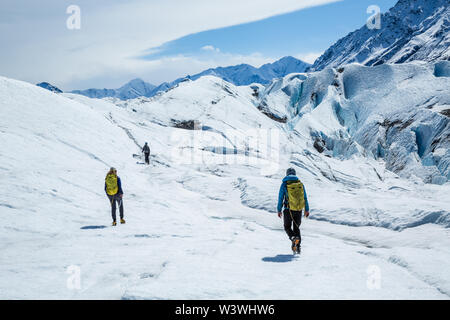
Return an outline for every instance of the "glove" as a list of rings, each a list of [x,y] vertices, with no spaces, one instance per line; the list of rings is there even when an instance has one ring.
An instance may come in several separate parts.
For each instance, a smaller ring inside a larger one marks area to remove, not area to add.
[[[305,212],[304,214],[307,219],[309,216],[309,211],[305,211]]]
[[[278,212],[278,217],[281,218],[282,214],[281,212]]]

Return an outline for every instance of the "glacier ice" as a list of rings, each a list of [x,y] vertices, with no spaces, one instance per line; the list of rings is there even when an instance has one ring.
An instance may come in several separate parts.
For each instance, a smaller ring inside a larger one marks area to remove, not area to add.
[[[425,184],[418,176],[404,179],[386,169],[386,159],[375,160],[370,149],[355,138],[362,130],[382,140],[373,146],[383,145],[387,158],[393,145],[400,144],[413,161],[420,161],[414,130],[430,135],[425,126],[437,134],[435,125],[444,119],[445,102],[441,96],[423,101],[427,112],[400,114],[386,120],[386,112],[377,113],[380,105],[367,102],[366,120],[358,110],[361,100],[370,98],[370,92],[357,91],[352,99],[344,98],[342,71],[336,70],[322,75],[303,75],[279,80],[282,84],[265,96],[262,85],[238,87],[211,76],[184,82],[174,89],[154,97],[129,100],[95,99],[70,93],[57,94],[30,84],[0,77],[0,132],[3,138],[0,159],[1,184],[0,211],[5,218],[1,226],[2,259],[9,262],[0,265],[0,294],[2,298],[126,299],[247,298],[323,298],[323,290],[317,290],[318,280],[334,285],[327,298],[447,298],[450,294],[449,274],[444,266],[450,261],[448,232],[449,222],[448,185]],[[302,277],[302,287],[290,286],[284,273],[273,272],[277,254],[291,252],[280,221],[275,214],[277,191],[287,166],[294,166],[306,187],[313,214],[302,223],[304,234],[304,259],[283,265],[287,272]],[[118,168],[125,193],[127,224],[117,229],[105,227],[111,217],[103,191],[104,174],[110,165]],[[249,131],[269,128],[279,134],[276,144],[248,145],[249,157],[260,160],[263,148],[271,148],[279,158],[275,171],[261,173],[264,162],[236,161],[245,154]],[[421,167],[442,170],[448,163],[448,146],[444,142],[448,130],[444,128],[425,147]],[[388,290],[366,290],[365,269],[373,263],[383,269],[383,281],[390,284]],[[66,267],[78,265],[82,273],[82,291],[68,290]],[[149,141],[152,149],[152,166],[137,165],[134,155],[145,140]],[[259,110],[255,87],[266,104],[267,111],[289,117],[288,123],[275,121]],[[193,154],[203,161],[180,163],[172,154],[174,150]],[[322,96],[315,104],[305,98],[305,105],[297,103],[306,94],[310,99],[312,90],[319,90]],[[205,137],[194,143],[180,144],[176,137],[190,140],[196,133]],[[412,90],[411,79],[387,84]],[[299,87],[312,76],[319,79],[302,93]],[[434,77],[430,85],[437,90],[444,77]],[[321,154],[313,145],[316,140],[324,148]],[[274,290],[281,283],[290,290]],[[229,156],[233,161],[222,161]]]
[[[386,168],[406,177],[414,175],[420,177],[424,182],[441,184],[447,182],[450,173],[448,153],[440,151],[439,155],[434,155],[435,150],[450,150],[450,129],[449,116],[444,113],[450,106],[450,81],[446,75],[449,69],[450,62],[443,61],[436,63],[411,63],[399,65],[386,64],[373,67],[368,67],[357,64],[351,64],[337,69],[327,68],[320,72],[310,73],[304,78],[296,79],[295,89],[287,83],[277,80],[269,87],[269,96],[278,89],[288,93],[297,92],[298,96],[291,94],[286,115],[289,115],[288,127],[312,138],[312,143],[322,152],[338,158],[348,158],[355,154],[363,154],[386,161]]]

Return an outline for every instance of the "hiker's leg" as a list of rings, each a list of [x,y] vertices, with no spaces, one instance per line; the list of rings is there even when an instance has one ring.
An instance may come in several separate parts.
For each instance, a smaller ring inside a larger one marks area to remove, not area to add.
[[[294,235],[294,233],[292,229],[292,219],[289,210],[284,210],[283,214],[284,222],[284,229],[290,240]]]
[[[123,199],[119,198],[118,200],[119,202],[119,206],[120,218],[123,219],[124,215],[123,203]]]
[[[294,220],[293,227],[294,235],[300,239],[301,242],[300,226],[301,224],[301,217],[302,211],[292,211],[292,213]]]
[[[116,211],[115,196],[108,195],[109,201],[110,199],[111,208],[111,212],[113,221],[116,221]]]

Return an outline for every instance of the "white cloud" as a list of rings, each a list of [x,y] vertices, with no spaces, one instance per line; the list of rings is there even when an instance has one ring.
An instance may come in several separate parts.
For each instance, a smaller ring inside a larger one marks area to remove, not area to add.
[[[309,52],[307,53],[303,53],[295,55],[295,59],[296,58],[308,63],[313,64],[317,58],[318,58],[324,53],[322,52]]]
[[[89,79],[105,79],[96,86],[107,86],[118,81],[118,75],[124,75],[122,83],[128,80],[133,72],[141,70],[155,70],[149,61],[131,59],[148,49],[189,34],[258,20],[312,6],[335,2],[340,0],[257,0],[252,1],[232,0],[178,0],[156,1],[138,0],[120,1],[100,0],[96,1],[78,0],[77,4],[81,10],[81,30],[67,30],[65,21],[69,16],[66,12],[65,1],[56,3],[52,0],[43,0],[38,3],[22,0],[1,0],[0,5],[0,42],[6,44],[0,51],[0,69],[2,75],[31,82],[49,81],[66,89],[71,89]]]
[[[201,48],[201,49],[205,51],[211,51],[220,52],[220,49],[218,48],[213,47],[215,46],[210,45],[206,45]]]
[[[274,61],[279,58],[267,57],[259,53],[254,53],[250,55],[244,55],[225,53],[220,52],[213,55],[198,57],[180,55],[165,57],[155,60],[150,60],[138,61],[132,60],[126,65],[126,69],[119,66],[116,68],[111,68],[106,72],[97,75],[99,77],[92,78],[88,81],[80,79],[74,83],[76,88],[83,88],[98,87],[98,83],[108,83],[104,87],[112,88],[116,88],[132,78],[138,77],[144,80],[157,85],[165,81],[169,82],[181,77],[195,74],[210,68],[214,68],[218,66],[223,66],[236,65],[246,63],[258,67],[266,63]]]
[[[267,57],[259,53],[254,53],[250,55],[244,55],[225,53],[220,52],[213,55],[198,57],[180,55],[165,57],[155,60],[129,60],[128,64],[109,68],[103,72],[99,73],[94,69],[92,75],[89,79],[74,77],[71,83],[73,88],[84,89],[95,87],[100,88],[117,88],[133,78],[137,77],[154,84],[157,85],[165,81],[169,82],[181,77],[198,73],[207,69],[222,66],[236,65],[246,63],[258,67],[266,63],[272,62],[281,57]]]

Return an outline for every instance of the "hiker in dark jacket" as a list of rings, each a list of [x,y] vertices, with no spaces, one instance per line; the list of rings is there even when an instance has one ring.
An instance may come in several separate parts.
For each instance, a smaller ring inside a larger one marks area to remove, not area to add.
[[[119,206],[120,220],[121,224],[125,223],[124,217],[123,200],[123,192],[120,177],[117,176],[117,170],[112,167],[109,171],[105,178],[105,191],[107,195],[111,205],[113,223],[112,224],[114,227],[116,224],[116,201]]]
[[[145,160],[146,164],[149,164],[150,149],[146,141],[145,144],[143,148],[142,147],[142,152],[143,152],[145,156]]]
[[[305,188],[296,175],[295,169],[289,168],[286,173],[286,175],[280,187],[278,200],[277,211],[280,218],[283,214],[284,222],[284,229],[289,238],[292,242],[292,249],[299,253],[301,241],[300,228],[302,211],[304,207],[305,218],[309,216],[309,205]],[[289,204],[290,197],[292,197],[291,201],[295,203]],[[282,211],[283,206],[284,210]]]

